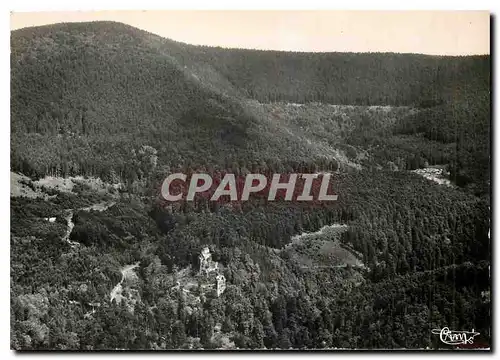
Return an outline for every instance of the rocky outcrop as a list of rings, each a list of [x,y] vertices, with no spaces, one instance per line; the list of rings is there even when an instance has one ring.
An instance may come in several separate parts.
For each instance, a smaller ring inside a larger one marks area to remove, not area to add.
[[[208,247],[204,247],[201,252],[199,256],[200,265],[199,274],[207,277],[213,279],[213,275],[215,275],[215,280],[216,294],[218,298],[225,291],[226,287],[226,280],[223,274],[221,273],[219,264],[215,261],[213,261],[212,256]]]

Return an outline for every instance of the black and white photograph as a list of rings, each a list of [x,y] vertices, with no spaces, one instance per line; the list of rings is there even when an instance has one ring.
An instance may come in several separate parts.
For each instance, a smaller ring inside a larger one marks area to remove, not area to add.
[[[495,20],[489,10],[189,10],[11,11],[10,18],[10,350],[18,352],[177,351],[187,352],[286,351],[491,351],[493,322],[491,220],[492,121],[490,33]]]

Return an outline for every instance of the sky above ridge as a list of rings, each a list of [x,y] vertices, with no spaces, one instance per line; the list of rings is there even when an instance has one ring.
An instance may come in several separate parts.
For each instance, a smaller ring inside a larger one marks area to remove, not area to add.
[[[147,31],[175,40],[192,44],[240,48],[324,52],[385,52],[418,53],[437,55],[457,55],[490,54],[490,15],[488,11],[350,11],[328,10],[315,11],[291,10],[261,11],[177,10],[132,11],[58,12],[11,12],[11,30],[27,27],[56,23],[107,20],[122,22]]]

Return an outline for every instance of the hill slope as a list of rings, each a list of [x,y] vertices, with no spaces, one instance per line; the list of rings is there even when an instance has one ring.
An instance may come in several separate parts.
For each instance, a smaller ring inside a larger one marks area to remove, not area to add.
[[[172,41],[123,24],[111,22],[94,22],[51,25],[17,30],[11,34],[11,103],[12,145],[11,157],[13,170],[36,176],[57,172],[74,175],[82,174],[109,177],[111,170],[123,178],[142,176],[131,173],[131,152],[147,144],[156,149],[160,164],[172,166],[246,164],[256,161],[314,161],[326,154],[324,145],[316,145],[317,141],[275,122],[270,112],[253,101],[318,101],[348,105],[384,104],[389,105],[429,105],[452,101],[461,101],[464,93],[489,98],[489,57],[467,57],[461,58],[390,54],[323,54],[225,49],[193,46]],[[335,144],[326,153],[338,160],[336,145],[347,135],[332,134]]]
[[[302,54],[206,48],[177,43],[119,23],[56,24],[12,32],[11,169],[33,177],[54,173],[65,177],[46,178],[36,181],[15,174],[11,203],[11,347],[20,350],[74,350],[216,348],[435,348],[446,346],[430,334],[433,328],[474,329],[481,333],[474,342],[489,347],[491,327],[489,209],[489,57],[454,58],[385,54]],[[167,174],[179,168],[218,170],[230,171],[313,172],[338,169],[333,185],[339,200],[325,204],[249,201],[235,207],[199,201],[168,207],[143,195]],[[485,184],[479,197],[454,186],[441,186],[409,170],[435,164],[446,165],[461,185]],[[200,251],[208,246],[228,285],[219,297],[202,287],[216,283],[198,272]],[[120,285],[121,297],[110,298],[122,278],[122,270],[135,263],[134,274]],[[103,203],[115,204],[101,211],[91,211]]]
[[[490,56],[468,56],[456,57],[413,54],[377,53],[311,53],[214,48],[194,46],[176,43],[177,53],[173,55],[180,61],[208,63],[246,95],[264,102],[275,101],[287,101],[301,103],[310,101],[325,102],[332,104],[429,106],[445,102],[451,102],[468,97],[470,93],[480,92],[486,95],[490,80]]]
[[[150,43],[148,34],[121,24],[98,23],[94,24],[65,24],[20,30],[12,33],[12,95],[11,99],[13,144],[14,157],[31,158],[31,165],[39,172],[46,173],[49,168],[61,163],[61,157],[71,160],[85,158],[91,164],[79,164],[79,168],[92,166],[91,162],[98,160],[108,166],[112,164],[119,167],[122,161],[129,157],[134,144],[142,144],[152,138],[162,142],[164,147],[159,149],[163,154],[173,150],[167,144],[181,138],[188,140],[185,149],[177,145],[177,152],[189,151],[194,143],[201,145],[224,128],[217,150],[224,151],[225,140],[245,142],[246,128],[252,120],[239,103],[221,91],[206,86],[161,49]],[[27,143],[33,144],[31,148],[23,149],[24,155],[15,151]],[[195,136],[197,141],[188,141]],[[36,155],[41,153],[46,160]],[[92,167],[91,172],[98,170]]]

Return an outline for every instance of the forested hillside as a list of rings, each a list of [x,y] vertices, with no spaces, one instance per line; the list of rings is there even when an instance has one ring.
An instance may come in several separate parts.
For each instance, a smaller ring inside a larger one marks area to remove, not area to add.
[[[233,50],[192,46],[176,42],[118,23],[98,22],[94,23],[62,24],[22,29],[13,32],[11,57],[12,75],[11,89],[12,111],[12,164],[14,169],[37,177],[58,171],[63,173],[108,176],[111,169],[125,179],[140,176],[130,171],[130,151],[146,144],[155,148],[162,163],[220,164],[222,159],[233,161],[267,160],[280,153],[276,160],[297,159],[308,161],[324,153],[307,144],[290,151],[290,142],[296,143],[287,132],[274,136],[277,131],[269,121],[269,113],[260,111],[249,99],[265,102],[316,102],[347,105],[403,105],[417,107],[441,106],[424,112],[423,121],[418,118],[418,133],[426,132],[430,139],[448,143],[480,127],[480,133],[469,140],[486,153],[485,139],[489,136],[489,56],[445,57],[391,54],[293,53],[265,51]],[[431,121],[443,113],[453,115],[443,122]],[[396,129],[400,132],[416,129],[414,125]],[[450,132],[451,119],[456,119],[458,125]],[[481,156],[480,164],[488,162],[487,157]]]
[[[286,101],[300,103],[317,101],[335,104],[370,105],[409,105],[426,107],[456,100],[460,98],[470,98],[471,93],[481,92],[483,96],[488,93],[490,74],[490,60],[488,56],[451,57],[414,54],[374,53],[308,53],[214,48],[193,46],[165,41],[165,45],[172,47],[172,55],[180,62],[188,65],[194,62],[209,64],[246,95],[264,102]]]
[[[189,349],[280,348],[447,348],[430,330],[445,327],[481,332],[476,341],[486,347],[490,342],[490,60],[489,56],[445,57],[404,54],[295,53],[201,47],[178,43],[116,22],[55,24],[11,32],[11,171],[30,177],[14,176],[11,194],[11,346],[15,349]],[[239,204],[210,203],[201,199],[169,205],[158,198],[161,183],[168,174],[178,171],[220,173],[332,173],[337,201],[325,204],[250,201]],[[210,290],[214,276],[200,274],[200,255],[208,247],[228,285],[219,297]],[[443,172],[451,185],[439,185],[413,171],[432,168]]]

